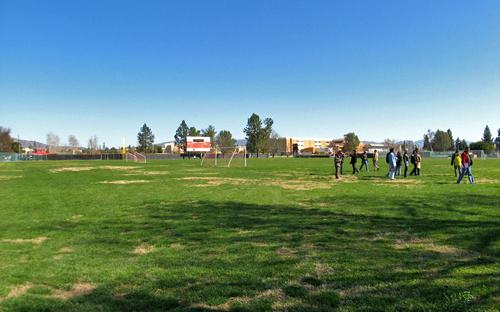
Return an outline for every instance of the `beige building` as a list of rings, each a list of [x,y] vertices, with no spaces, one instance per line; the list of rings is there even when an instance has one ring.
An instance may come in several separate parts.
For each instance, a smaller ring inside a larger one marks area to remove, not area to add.
[[[313,138],[291,137],[285,137],[285,150],[287,154],[302,153],[311,153],[315,154],[320,153],[328,153],[332,151],[332,142],[336,145],[343,146],[343,139],[335,140],[330,139],[326,138]]]

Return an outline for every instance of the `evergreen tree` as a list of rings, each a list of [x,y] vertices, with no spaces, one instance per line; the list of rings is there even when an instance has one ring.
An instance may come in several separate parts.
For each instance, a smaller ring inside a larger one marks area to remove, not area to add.
[[[344,135],[344,145],[343,150],[347,152],[349,151],[356,150],[360,143],[360,141],[357,135],[353,132],[350,132]]]
[[[177,129],[175,134],[174,137],[176,144],[177,145],[181,147],[185,152],[186,148],[186,140],[189,133],[189,128],[185,120],[182,120],[182,121],[180,125]]]
[[[246,127],[244,129],[244,133],[246,134],[247,144],[247,151],[250,153],[257,153],[257,157],[259,152],[258,147],[258,145],[259,137],[262,125],[262,121],[260,119],[259,115],[253,113],[248,120],[247,123]]]
[[[233,147],[236,145],[236,141],[233,137],[230,131],[226,130],[221,130],[217,135],[215,141],[216,139],[216,142],[217,146],[222,147]]]
[[[447,132],[448,135],[450,140],[450,144],[448,148],[450,150],[454,150],[455,146],[453,137],[451,129],[448,129]]]
[[[457,137],[457,139],[455,141],[455,148],[456,150],[460,150],[462,149],[461,146],[461,141],[459,137]]]
[[[498,151],[500,151],[500,129],[496,130],[498,131],[498,134],[495,141],[496,149]]]
[[[207,128],[202,130],[201,134],[206,137],[210,137],[212,145],[213,145],[215,141],[216,131],[215,127],[213,125],[209,125]]]
[[[484,129],[482,141],[488,144],[493,144],[492,134],[490,130],[488,125],[486,125],[485,129]]]
[[[461,143],[461,148],[459,149],[463,150],[468,147],[468,145],[466,141],[465,140],[464,138]]]
[[[148,127],[146,123],[140,128],[140,130],[137,135],[138,145],[138,150],[142,152],[153,152],[153,148],[154,140],[155,136],[153,135],[152,130]]]
[[[270,118],[266,118],[263,123],[260,118],[257,114],[253,113],[248,120],[244,132],[246,134],[247,144],[247,151],[251,153],[257,153],[258,157],[259,153],[266,152],[268,148],[268,143],[270,136],[272,132],[273,120]]]
[[[190,127],[188,132],[188,136],[200,136],[200,130],[197,130],[196,127]]]
[[[431,140],[431,145],[434,151],[445,151],[449,150],[452,145],[453,141],[450,140],[450,137],[448,133],[438,129],[435,133],[432,142]]]

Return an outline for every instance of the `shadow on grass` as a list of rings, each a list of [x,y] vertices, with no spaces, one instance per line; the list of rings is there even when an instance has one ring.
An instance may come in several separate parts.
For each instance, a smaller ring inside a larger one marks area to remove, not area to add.
[[[340,307],[354,311],[461,311],[493,307],[499,294],[498,250],[493,247],[498,245],[500,225],[496,219],[466,221],[451,216],[457,211],[451,208],[472,202],[476,205],[492,205],[498,196],[472,196],[435,198],[435,202],[406,201],[400,215],[387,216],[347,213],[339,210],[316,208],[303,209],[295,206],[249,204],[240,202],[149,202],[140,207],[129,207],[116,219],[47,225],[36,230],[43,231],[69,231],[75,233],[75,244],[95,247],[93,256],[97,259],[109,256],[108,251],[113,249],[115,257],[123,258],[123,264],[116,269],[133,275],[93,276],[99,286],[91,295],[74,298],[64,302],[38,296],[25,296],[3,302],[7,308],[14,311],[269,311],[331,311]],[[334,202],[336,206],[355,207],[370,200],[372,206],[398,209],[402,202],[396,198],[377,199],[362,197],[354,198],[338,196],[321,198],[322,203]],[[134,247],[144,243],[156,246],[156,251],[140,256],[130,254]],[[429,209],[441,209],[442,214],[437,218],[419,217],[420,213]],[[123,285],[128,286],[123,294],[116,294]]]

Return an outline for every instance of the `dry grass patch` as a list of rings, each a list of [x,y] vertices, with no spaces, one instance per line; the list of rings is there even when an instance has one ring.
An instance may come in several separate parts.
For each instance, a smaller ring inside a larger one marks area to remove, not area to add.
[[[299,180],[271,180],[270,185],[278,186],[284,189],[291,190],[301,190],[306,191],[304,190],[324,189],[328,189],[333,186],[330,182],[324,181],[316,181],[297,179]]]
[[[43,237],[38,237],[31,239],[2,239],[2,242],[6,243],[23,244],[30,243],[35,245],[39,245],[41,244],[49,238],[45,237],[41,236]]]
[[[286,258],[295,258],[296,256],[294,251],[290,249],[285,247],[282,247],[278,249],[277,248],[276,253],[280,256]]]
[[[52,173],[69,172],[73,172],[88,171],[96,169],[95,167],[61,167],[63,168],[59,168],[48,170]]]
[[[122,174],[124,176],[131,176],[144,175],[148,176],[153,175],[168,175],[169,173],[170,172],[162,171],[143,171],[139,172],[134,172]]]
[[[137,246],[133,251],[134,254],[143,255],[148,254],[155,251],[156,249],[156,247],[152,245],[144,244],[140,244],[142,245]]]
[[[133,166],[98,166],[94,167],[86,166],[83,166],[79,167],[65,167],[48,170],[52,173],[69,172],[73,172],[88,171],[100,169],[111,170],[136,170],[141,167]]]
[[[334,269],[328,265],[323,263],[318,262],[314,264],[314,269],[317,275],[321,276],[322,275],[326,275],[334,273]]]
[[[170,244],[169,247],[170,249],[177,250],[181,250],[185,249],[185,246],[179,243],[172,243],[174,244]]]
[[[112,181],[102,181],[97,183],[104,184],[114,184],[121,185],[132,184],[149,183],[153,181],[147,180],[116,180]]]
[[[2,298],[0,298],[0,301],[5,300],[3,299],[15,298],[23,295],[28,292],[27,291],[33,287],[33,284],[31,283],[25,283],[27,284],[20,285],[13,287],[7,295],[6,297]]]
[[[68,290],[55,289],[52,293],[52,297],[64,300],[66,300],[79,296],[83,296],[91,294],[96,287],[94,284],[88,283],[77,283],[72,286],[72,289]]]
[[[0,181],[5,180],[9,180],[21,178],[24,176],[18,175],[14,176],[6,175],[0,175]]]
[[[451,246],[436,244],[433,240],[429,239],[422,239],[414,237],[407,239],[398,239],[394,245],[394,248],[398,250],[414,249],[418,249],[430,252],[449,255],[453,255],[466,254],[467,252],[459,248]]]
[[[184,181],[199,181],[199,182],[203,181],[205,183],[203,184],[198,184],[192,185],[190,186],[197,187],[201,187],[218,186],[226,184],[237,185],[250,184],[254,183],[253,181],[249,179],[237,178],[228,178],[208,177],[185,177],[181,178],[177,178],[177,180]]]

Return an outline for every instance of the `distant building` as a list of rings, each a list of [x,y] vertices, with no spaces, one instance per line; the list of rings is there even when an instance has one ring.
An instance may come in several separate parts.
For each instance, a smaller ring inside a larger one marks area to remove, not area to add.
[[[332,142],[336,142],[340,148],[343,146],[343,139],[335,140],[330,139],[326,138],[314,138],[292,137],[285,137],[284,139],[285,149],[284,149],[287,154],[292,154],[309,153],[313,154],[324,153],[328,153],[332,152],[335,146],[331,146]]]

